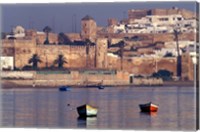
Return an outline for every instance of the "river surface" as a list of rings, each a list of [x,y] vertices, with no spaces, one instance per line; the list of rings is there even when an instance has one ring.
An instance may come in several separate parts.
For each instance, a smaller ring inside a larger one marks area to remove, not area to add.
[[[0,123],[2,127],[45,128],[76,128],[99,129],[118,129],[151,130],[195,130],[196,117],[195,96],[195,91],[193,87],[175,86],[177,87],[107,87],[102,90],[95,88],[72,88],[71,91],[61,92],[57,89],[48,89],[44,88],[36,89],[30,88],[16,89],[1,89],[2,104],[1,113],[1,121]],[[92,117],[85,119],[78,118],[76,107],[84,104],[90,104],[90,105],[98,108],[98,113],[97,117]],[[141,113],[138,105],[141,104],[151,102],[159,105],[158,113]]]

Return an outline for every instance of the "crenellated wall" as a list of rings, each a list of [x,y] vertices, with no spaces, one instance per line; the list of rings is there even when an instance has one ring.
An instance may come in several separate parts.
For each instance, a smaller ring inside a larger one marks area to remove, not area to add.
[[[52,44],[57,44],[58,42],[58,35],[54,33],[49,33],[49,43]],[[42,34],[37,34],[35,39],[37,40],[35,41],[39,44],[43,44],[46,39],[46,34],[44,33]]]

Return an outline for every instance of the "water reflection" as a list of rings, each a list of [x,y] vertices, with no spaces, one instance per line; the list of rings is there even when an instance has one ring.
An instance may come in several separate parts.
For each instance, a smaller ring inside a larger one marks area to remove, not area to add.
[[[196,108],[194,104],[195,94],[192,87],[159,87],[153,88],[149,87],[129,88],[125,87],[123,88],[107,88],[103,90],[93,89],[76,88],[69,92],[60,92],[56,89],[10,89],[2,91],[2,117],[1,126],[8,127],[35,127],[39,128],[42,127],[49,128],[53,127],[60,128],[92,128],[115,129],[140,129],[155,130],[159,129],[164,130],[195,130],[195,110]],[[82,104],[89,104],[93,106],[97,106],[99,108],[98,117],[95,118],[79,119],[76,107]],[[139,104],[151,101],[159,105],[158,113],[140,113]]]
[[[147,116],[156,117],[157,116],[157,112],[140,112],[140,116]]]
[[[80,117],[80,115],[77,119],[77,124],[78,128],[96,128],[97,122],[97,117]]]

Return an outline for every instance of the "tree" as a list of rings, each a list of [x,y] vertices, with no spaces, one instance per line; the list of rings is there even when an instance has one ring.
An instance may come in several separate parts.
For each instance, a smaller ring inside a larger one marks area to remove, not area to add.
[[[119,55],[121,59],[120,58],[121,62],[121,70],[123,70],[123,56],[125,44],[125,42],[123,40],[118,43],[120,48],[118,52],[119,52]]]
[[[69,38],[62,32],[58,34],[58,44],[71,44],[71,42]]]
[[[181,76],[182,72],[182,67],[181,58],[182,60],[179,50],[179,41],[178,36],[180,33],[178,30],[174,29],[174,38],[175,36],[174,40],[176,41],[177,49],[177,75],[180,79],[182,75]]]
[[[51,32],[51,28],[48,26],[46,26],[43,30],[44,33],[45,31],[46,35],[46,41],[45,39],[44,44],[49,44],[49,32]]]
[[[40,58],[37,54],[32,54],[34,55],[30,58],[28,63],[30,63],[28,64],[32,63],[32,67],[35,71],[38,67],[38,63],[41,63],[42,62]]]
[[[64,63],[67,63],[66,58],[63,56],[65,55],[59,54],[57,58],[54,62],[54,64],[58,64],[58,68],[60,69],[63,68]]]
[[[89,65],[89,48],[91,44],[92,46],[92,42],[88,39],[85,40],[86,44],[86,65],[87,69]]]

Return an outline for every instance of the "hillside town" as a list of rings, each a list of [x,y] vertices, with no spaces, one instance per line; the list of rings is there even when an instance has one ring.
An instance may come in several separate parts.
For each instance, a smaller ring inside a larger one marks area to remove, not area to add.
[[[19,25],[13,28],[11,33],[4,33],[2,36],[2,46],[1,69],[5,71],[11,70],[16,71],[31,71],[44,72],[48,70],[55,71],[65,71],[67,70],[73,72],[73,76],[77,76],[75,70],[79,70],[79,79],[85,80],[81,75],[82,73],[94,75],[95,74],[101,74],[100,80],[104,80],[106,83],[106,75],[115,75],[119,80],[123,80],[130,84],[132,77],[139,76],[147,77],[164,70],[170,72],[174,81],[177,77],[183,80],[194,80],[194,66],[197,62],[196,57],[197,57],[196,50],[198,48],[196,35],[198,30],[196,14],[189,10],[173,7],[169,9],[144,9],[136,10],[134,9],[128,10],[128,17],[122,20],[118,20],[115,18],[108,18],[108,24],[104,27],[98,26],[98,24],[92,16],[86,15],[81,20],[81,29],[80,33],[53,33],[48,25],[39,31],[35,29],[26,29]],[[109,76],[107,80],[112,79]],[[177,72],[179,68],[181,71]]]

